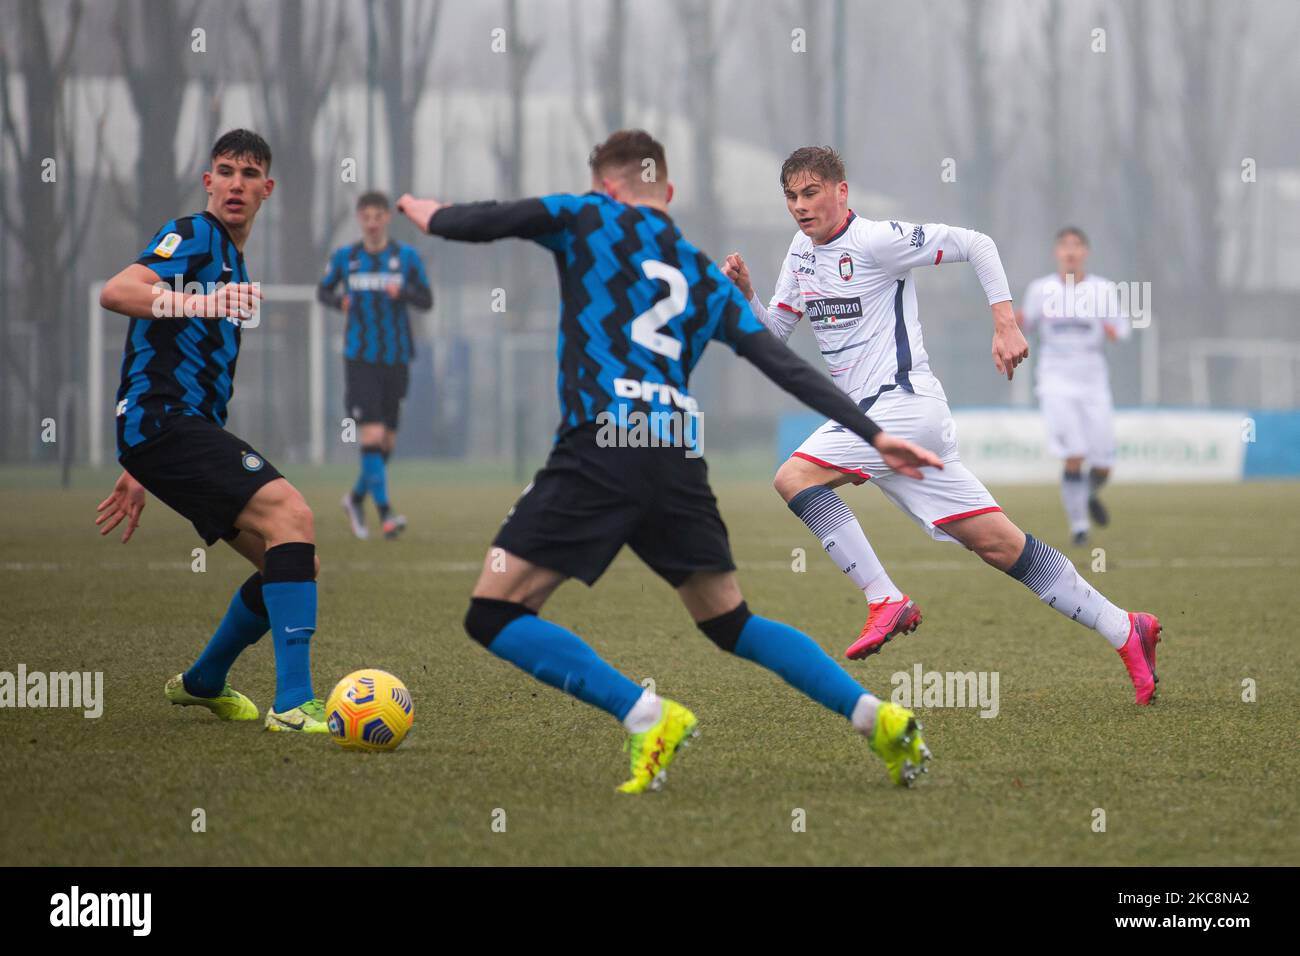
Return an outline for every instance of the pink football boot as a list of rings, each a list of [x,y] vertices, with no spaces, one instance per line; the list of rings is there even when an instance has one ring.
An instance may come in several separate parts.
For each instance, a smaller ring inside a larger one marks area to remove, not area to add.
[[[869,616],[859,637],[845,652],[849,659],[862,659],[877,653],[895,636],[915,631],[922,619],[920,610],[908,596],[904,595],[899,600],[893,601],[886,599],[869,603]]]
[[[1129,612],[1130,632],[1127,641],[1118,651],[1134,684],[1137,705],[1148,705],[1154,698],[1158,678],[1155,672],[1156,648],[1161,630],[1160,622],[1154,615],[1143,612]]]

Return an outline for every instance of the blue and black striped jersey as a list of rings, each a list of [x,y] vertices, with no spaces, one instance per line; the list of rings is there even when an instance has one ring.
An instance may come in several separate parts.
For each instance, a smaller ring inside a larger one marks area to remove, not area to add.
[[[119,456],[163,431],[169,414],[200,416],[224,427],[240,345],[240,325],[232,319],[131,317],[127,333],[116,412]],[[218,219],[207,211],[168,221],[135,260],[178,288],[198,282],[206,295],[220,284],[250,282],[243,256]]]
[[[608,411],[613,416],[669,410],[696,411],[688,379],[709,341],[721,341],[735,349],[744,337],[765,331],[740,292],[703,253],[685,239],[667,214],[647,206],[623,204],[602,193],[560,194],[512,203],[472,203],[447,206],[430,218],[429,232],[449,238],[482,241],[511,236],[531,239],[555,253],[562,298],[557,354],[560,365],[557,386],[561,410],[560,435]]]
[[[345,336],[345,358],[375,364],[391,365],[410,362],[415,354],[407,306],[428,310],[432,305],[432,294],[422,261],[414,247],[391,241],[378,253],[369,253],[361,242],[340,248],[332,254],[318,289],[318,299],[328,305],[341,309],[345,293],[348,297],[347,322]],[[390,294],[389,288],[395,289],[396,295]]]

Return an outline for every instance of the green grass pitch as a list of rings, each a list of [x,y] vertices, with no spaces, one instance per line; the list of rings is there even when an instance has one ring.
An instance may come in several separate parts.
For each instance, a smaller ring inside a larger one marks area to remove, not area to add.
[[[1107,490],[1114,525],[1096,534],[1107,571],[1093,574],[1091,552],[1070,550],[1082,571],[1120,605],[1161,615],[1160,702],[1139,711],[1119,658],[1100,638],[1043,607],[1022,587],[953,545],[934,543],[869,487],[845,492],[897,582],[924,608],[924,625],[867,663],[844,662],[867,687],[887,696],[895,671],[998,671],[1001,710],[990,720],[973,709],[918,709],[936,763],[914,791],[891,788],[880,763],[847,725],[762,669],[718,651],[696,630],[670,590],[626,551],[593,590],[571,582],[558,591],[546,615],[579,633],[615,666],[696,710],[703,735],[672,769],[665,792],[630,798],[613,793],[628,771],[618,724],[495,659],[463,634],[460,624],[483,552],[518,488],[501,478],[399,463],[393,470],[394,499],[411,520],[404,540],[352,541],[336,503],[349,478],[344,470],[287,469],[315,507],[322,572],[313,668],[322,698],[343,674],[366,665],[390,670],[406,681],[415,699],[415,729],[395,754],[346,753],[326,740],[263,733],[260,723],[222,724],[198,709],[170,707],[162,683],[195,657],[247,569],[228,547],[210,549],[204,574],[190,570],[196,539],[188,525],[152,500],[130,545],[97,538],[91,519],[113,475],[83,475],[70,492],[56,489],[53,474],[11,471],[0,477],[7,521],[0,542],[0,670],[103,671],[105,704],[99,720],[68,710],[0,709],[0,864],[930,864],[1300,864],[1300,628],[1300,484],[1256,483],[1233,486],[1118,486]],[[838,658],[863,623],[863,600],[758,476],[714,468],[715,483],[751,609],[796,624]],[[1014,521],[1064,548],[1059,502],[1053,488],[993,489]],[[231,681],[264,708],[273,695],[273,655],[269,636],[237,662]],[[790,570],[796,547],[807,551],[806,573]],[[206,812],[206,832],[192,832],[195,808]],[[1255,681],[1257,701],[1242,701],[1246,680]],[[1105,811],[1105,832],[1094,831],[1097,808]]]

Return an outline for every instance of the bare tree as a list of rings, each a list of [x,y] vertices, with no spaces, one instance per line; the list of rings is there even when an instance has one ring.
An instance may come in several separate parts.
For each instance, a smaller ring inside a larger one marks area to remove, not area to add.
[[[0,187],[0,222],[16,238],[20,264],[14,313],[33,323],[35,363],[28,368],[11,348],[3,348],[5,366],[41,417],[56,415],[60,383],[71,380],[73,338],[71,331],[77,293],[77,265],[95,207],[90,200],[99,186],[106,106],[101,106],[92,136],[77,128],[68,87],[83,13],[82,3],[75,0],[62,12],[34,2],[18,3],[18,71],[23,77],[22,99],[17,98],[8,81],[12,68],[9,39],[0,40],[0,147],[9,150],[16,172],[12,191]],[[81,149],[90,142],[92,175],[85,201],[78,202],[77,171]],[[23,437],[35,434],[26,430],[14,435],[9,453],[22,450]],[[61,41],[53,37],[49,21],[66,21]],[[20,115],[26,136],[18,130]]]
[[[180,212],[186,198],[194,189],[198,169],[216,132],[220,94],[218,81],[212,76],[197,77],[202,103],[198,136],[184,155],[178,155],[177,141],[187,84],[177,80],[193,73],[189,66],[196,61],[189,51],[191,25],[197,21],[204,0],[196,0],[183,9],[171,3],[148,4],[143,0],[118,0],[111,28],[123,67],[122,77],[139,123],[134,175],[130,179],[114,168],[110,173],[116,202],[143,235]]]
[[[378,67],[378,80],[387,122],[391,162],[391,189],[401,192],[413,188],[415,117],[429,87],[429,70],[432,63],[443,2],[409,4],[403,0],[387,0],[384,6],[383,31]]]
[[[1185,164],[1184,195],[1191,229],[1178,230],[1187,238],[1186,275],[1202,307],[1199,311],[1204,331],[1211,331],[1221,318],[1222,293],[1220,264],[1224,242],[1221,178],[1232,158],[1228,151],[1236,143],[1239,130],[1241,66],[1247,60],[1244,45],[1249,8],[1243,5],[1218,6],[1206,0],[1179,5],[1172,18],[1178,50],[1177,67],[1182,86],[1180,108],[1182,140],[1180,153]]]
[[[988,48],[989,25],[995,11],[988,0],[970,0],[965,6],[965,16],[962,22],[953,21],[951,28],[960,32],[951,58],[956,76],[946,87],[941,83],[935,91],[949,129],[954,130],[960,145],[957,157],[963,207],[971,227],[996,234],[999,188],[1001,184],[1001,171],[1014,145],[1013,138],[1002,133],[996,117],[1011,103],[1011,90],[994,79],[995,61]]]
[[[604,32],[595,55],[592,84],[597,102],[594,117],[587,105],[588,86],[585,67],[587,52],[584,46],[583,26],[591,5],[583,0],[569,0],[570,34],[574,49],[573,59],[574,111],[586,142],[593,144],[601,140],[611,132],[623,128],[625,115],[627,6],[626,0],[606,0],[607,11]]]
[[[520,21],[518,0],[505,0],[508,111],[507,128],[504,135],[498,130],[494,151],[505,197],[511,199],[520,198],[522,194],[522,168],[525,145],[524,116],[527,78],[540,46],[539,42],[526,40],[523,35]]]
[[[694,242],[704,251],[715,254],[723,232],[721,204],[715,177],[718,163],[717,139],[718,119],[718,51],[715,39],[715,5],[707,0],[676,0],[677,18],[684,36],[686,63],[682,77],[685,84],[684,106],[692,128],[691,170],[695,193],[691,198]],[[725,10],[720,17],[723,23],[729,20]]]
[[[302,281],[318,272],[327,253],[326,245],[344,214],[335,208],[316,216],[319,206],[315,193],[320,176],[339,176],[339,167],[333,159],[318,163],[313,150],[314,137],[331,84],[337,80],[337,70],[350,29],[340,4],[310,3],[310,16],[303,0],[284,0],[269,7],[275,14],[254,18],[247,1],[236,6],[236,20],[248,41],[254,78],[262,94],[263,131],[272,148],[299,153],[294,175],[277,180],[276,207],[279,229],[276,239],[275,276],[279,281]],[[268,33],[274,36],[274,47],[267,43]],[[266,28],[268,18],[274,23],[271,31]]]

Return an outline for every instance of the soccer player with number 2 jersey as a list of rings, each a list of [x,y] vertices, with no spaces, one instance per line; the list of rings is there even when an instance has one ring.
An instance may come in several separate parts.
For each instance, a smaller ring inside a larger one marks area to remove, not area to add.
[[[788,506],[821,541],[828,554],[863,593],[868,603],[868,622],[845,653],[854,660],[878,653],[893,637],[915,630],[922,620],[918,606],[890,579],[855,516],[834,488],[869,481],[936,540],[960,542],[991,565],[1020,581],[1058,612],[1098,632],[1118,651],[1132,681],[1138,705],[1149,704],[1155,693],[1155,650],[1161,626],[1154,614],[1122,611],[1080,576],[1067,556],[1015,526],[976,477],[962,465],[945,392],[930,368],[922,339],[913,268],[970,261],[983,286],[994,320],[993,357],[996,368],[1009,379],[1029,350],[1013,313],[1007,280],[994,242],[983,233],[939,223],[916,224],[899,220],[870,221],[856,215],[848,206],[848,186],[841,157],[828,147],[803,147],[790,154],[780,172],[787,208],[799,227],[781,263],[775,293],[767,306],[756,296],[744,258],[733,253],[723,266],[765,326],[783,341],[807,317],[834,382],[884,429],[931,451],[945,463],[942,471],[927,471],[923,482],[904,480],[878,451],[831,420],[812,434],[779,469],[773,484]]]
[[[530,239],[553,254],[559,275],[562,299],[558,348],[561,421],[552,455],[508,515],[485,559],[465,620],[466,631],[489,650],[543,681],[611,714],[630,732],[631,776],[619,790],[634,794],[660,787],[677,751],[696,734],[697,718],[688,708],[653,693],[614,669],[577,635],[537,616],[546,599],[568,577],[593,585],[625,544],[674,589],[704,634],[721,648],[770,669],[810,697],[845,717],[885,762],[892,782],[908,786],[922,771],[929,756],[912,713],[865,691],[811,639],[790,626],[752,613],[740,593],[727,537],[697,446],[614,441],[597,422],[648,414],[696,413],[688,391],[690,373],[710,341],[723,342],[796,397],[834,419],[903,475],[919,476],[920,465],[943,466],[935,455],[880,431],[853,403],[764,329],[734,285],[679,232],[666,210],[673,193],[663,148],[643,130],[614,132],[590,157],[592,192],[513,201],[449,205],[405,195],[397,205],[420,229],[448,239],[483,242],[509,237]]]

